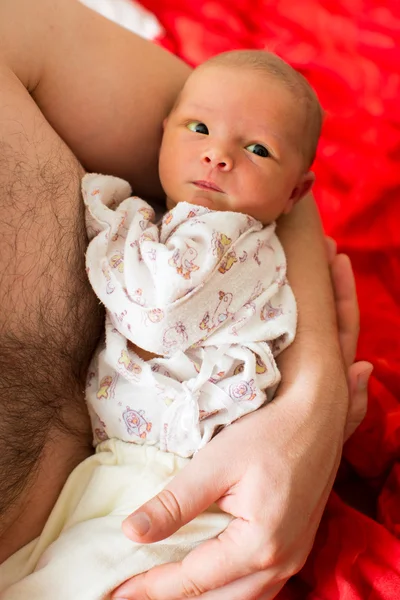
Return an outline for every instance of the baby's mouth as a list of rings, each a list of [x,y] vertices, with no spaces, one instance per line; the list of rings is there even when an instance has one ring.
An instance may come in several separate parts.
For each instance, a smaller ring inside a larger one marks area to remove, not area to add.
[[[217,186],[217,185],[210,181],[202,180],[198,180],[193,182],[192,182],[195,186],[200,188],[204,190],[215,191],[215,192],[224,193],[222,189]]]

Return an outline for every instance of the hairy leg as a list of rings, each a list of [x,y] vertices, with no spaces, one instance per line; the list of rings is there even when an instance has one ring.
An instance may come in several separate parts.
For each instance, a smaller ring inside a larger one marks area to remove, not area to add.
[[[18,547],[38,534],[49,511],[70,470],[89,452],[90,437],[83,397],[84,379],[88,361],[99,335],[102,321],[101,309],[87,282],[84,261],[86,241],[80,192],[80,180],[83,170],[71,152],[50,127],[25,89],[13,73],[3,67],[0,71],[0,371],[0,561]]]
[[[88,170],[111,173],[130,179],[139,195],[156,196],[161,192],[157,172],[157,159],[163,121],[190,69],[170,54],[109,22],[74,0],[0,0],[0,374],[0,562],[39,533],[69,472],[89,451],[89,427],[83,400],[83,381],[88,361],[101,329],[101,310],[87,283],[84,268],[85,237],[80,192],[81,163]]]

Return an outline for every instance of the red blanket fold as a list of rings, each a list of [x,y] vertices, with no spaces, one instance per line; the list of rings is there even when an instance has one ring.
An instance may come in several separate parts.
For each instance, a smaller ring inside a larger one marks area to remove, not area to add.
[[[347,445],[336,493],[331,496],[311,555],[300,575],[292,579],[279,596],[281,600],[307,599],[312,600],[394,600],[400,598],[400,312],[400,114],[397,105],[400,100],[400,3],[396,0],[300,0],[167,0],[142,0],[143,4],[157,16],[167,32],[160,43],[193,65],[220,51],[247,47],[266,48],[274,51],[302,72],[316,89],[326,113],[326,121],[315,167],[317,178],[315,193],[327,232],[337,239],[340,249],[350,254],[356,273],[362,318],[358,357],[369,360],[375,365],[370,391],[369,411],[365,421]],[[349,507],[344,498],[357,502],[358,510]]]

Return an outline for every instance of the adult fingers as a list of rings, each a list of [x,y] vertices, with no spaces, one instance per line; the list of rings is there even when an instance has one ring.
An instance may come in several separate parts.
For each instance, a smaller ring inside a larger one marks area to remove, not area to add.
[[[326,235],[325,240],[328,259],[329,264],[331,264],[335,257],[337,253],[337,245],[334,239]]]
[[[370,362],[362,361],[352,364],[355,358],[359,331],[359,310],[354,276],[350,260],[346,255],[336,255],[336,243],[331,238],[327,238],[328,259],[331,265],[331,273],[334,290],[336,307],[339,337],[343,358],[348,371],[349,399],[349,408],[344,436],[345,441],[353,434],[364,418],[367,410],[368,398],[368,383],[373,367]]]
[[[165,539],[205,510],[225,493],[229,486],[224,474],[218,470],[218,466],[210,455],[209,446],[202,450],[186,465],[160,493],[144,504],[125,520],[123,524],[123,530],[126,536],[133,540],[143,543],[149,543]]]
[[[350,260],[347,255],[341,254],[337,255],[337,244],[333,238],[327,236],[325,237],[328,260],[331,267],[331,277],[334,290],[339,334],[343,357],[347,368],[353,363],[355,356],[359,330],[359,312],[355,282],[354,276]]]
[[[349,407],[344,436],[344,441],[347,441],[361,423],[365,416],[367,410],[368,400],[368,383],[373,367],[371,363],[363,361],[352,364],[348,370],[349,394]]]
[[[335,257],[331,265],[331,269],[332,281],[334,289],[339,335],[343,358],[347,369],[353,362],[355,357],[359,331],[359,312],[354,275],[350,260],[346,255],[340,254]]]
[[[238,518],[233,520],[225,531],[216,538],[207,541],[200,545],[187,555],[182,562],[167,564],[155,567],[149,571],[126,582],[114,592],[113,599],[151,600],[176,600],[201,596],[212,590],[216,590],[248,575],[261,571],[266,571],[262,584],[263,589],[266,585],[277,586],[276,571],[268,568],[273,565],[273,557],[269,555],[262,529],[258,526]],[[244,557],[243,548],[247,549]],[[226,595],[220,597],[228,600]],[[249,599],[253,600],[250,594]]]
[[[248,576],[244,577],[221,588],[207,592],[201,596],[201,600],[273,600],[286,583],[286,579],[278,583],[271,585],[271,575],[269,571],[261,571]]]

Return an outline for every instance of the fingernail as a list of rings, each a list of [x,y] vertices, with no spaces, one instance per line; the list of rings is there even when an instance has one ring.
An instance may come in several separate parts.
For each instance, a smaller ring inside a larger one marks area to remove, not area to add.
[[[132,516],[127,521],[136,534],[140,536],[144,536],[150,530],[151,524],[150,519],[147,514],[143,512],[139,512]]]
[[[357,380],[357,388],[359,392],[365,391],[368,385],[368,382],[373,370],[373,369],[372,365],[371,367],[367,369],[363,372],[358,375]]]

